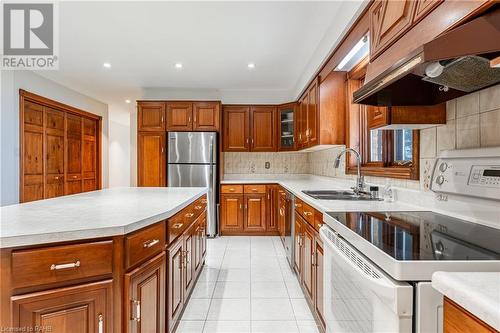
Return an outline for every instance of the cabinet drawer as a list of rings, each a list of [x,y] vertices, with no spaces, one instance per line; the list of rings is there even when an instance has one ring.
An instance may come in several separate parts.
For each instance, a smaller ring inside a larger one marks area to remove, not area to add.
[[[245,194],[258,193],[266,193],[266,185],[244,185],[244,192]]]
[[[243,185],[222,185],[221,189],[221,193],[236,193],[240,194],[243,193]]]
[[[106,241],[90,243],[49,247],[15,251],[12,254],[12,280],[13,288],[21,288],[31,286],[41,285],[111,274],[112,273],[113,241]]]
[[[309,224],[310,225],[314,227],[314,221],[315,209],[303,202],[302,203],[302,210],[301,215]]]
[[[319,211],[315,210],[314,217],[314,227],[318,233],[320,230],[320,229],[324,222],[323,221],[323,214]]]
[[[167,221],[167,240],[168,244],[170,244],[176,239],[186,230],[189,225],[184,216],[185,214],[185,210],[182,211],[178,213]]]
[[[161,252],[164,248],[166,235],[164,222],[160,222],[126,236],[125,239],[125,263],[127,269],[144,261]]]
[[[294,205],[295,205],[294,209],[302,216],[302,215],[304,204],[302,200],[296,197]]]
[[[193,211],[195,212],[195,216],[197,217],[204,211],[207,206],[207,202],[206,195],[204,195],[193,203]]]

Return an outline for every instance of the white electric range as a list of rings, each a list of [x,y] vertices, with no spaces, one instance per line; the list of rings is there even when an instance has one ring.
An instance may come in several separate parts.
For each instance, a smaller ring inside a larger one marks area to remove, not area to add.
[[[406,332],[429,333],[442,332],[442,295],[433,289],[430,282],[433,273],[437,271],[500,271],[500,229],[495,228],[428,211],[424,212],[331,212],[324,215],[325,224],[320,231],[325,250],[324,284],[324,304],[327,332]],[[453,151],[444,152],[435,162],[431,188],[435,192],[456,195],[467,195],[483,198],[500,211],[500,149],[489,149]]]

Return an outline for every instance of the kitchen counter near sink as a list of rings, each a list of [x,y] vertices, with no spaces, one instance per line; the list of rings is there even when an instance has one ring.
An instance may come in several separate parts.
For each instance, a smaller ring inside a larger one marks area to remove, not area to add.
[[[55,198],[8,206],[0,208],[1,219],[0,230],[0,248],[6,248],[85,239],[123,235],[171,217],[205,193],[206,188],[132,188],[114,188]]]
[[[492,327],[500,331],[500,272],[435,272],[432,277],[432,286],[446,297],[462,307],[466,310]]]
[[[354,185],[354,180],[346,179],[335,179],[328,177],[305,175],[289,174],[287,175],[268,175],[257,178],[253,176],[247,178],[236,176],[226,176],[221,182],[221,184],[279,184],[296,196],[322,213],[329,212],[370,211],[421,211],[426,210],[421,207],[398,201],[391,202],[383,201],[368,201],[346,200],[319,200],[311,197],[302,192],[304,190],[345,190]]]

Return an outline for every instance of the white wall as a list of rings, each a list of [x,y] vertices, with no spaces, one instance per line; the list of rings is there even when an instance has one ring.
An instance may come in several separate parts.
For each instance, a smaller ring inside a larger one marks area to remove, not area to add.
[[[38,75],[30,71],[1,71],[1,102],[0,123],[1,135],[0,150],[1,160],[0,181],[1,187],[0,202],[2,206],[19,202],[19,160],[20,156],[19,137],[19,89],[23,89],[28,91],[89,112],[102,116],[102,187],[108,187],[109,181],[108,139],[109,135],[108,118],[108,108],[106,104],[84,95]]]
[[[128,186],[130,185],[130,169],[131,165],[130,148],[130,109],[123,105],[110,104],[108,107],[109,113],[109,187]]]

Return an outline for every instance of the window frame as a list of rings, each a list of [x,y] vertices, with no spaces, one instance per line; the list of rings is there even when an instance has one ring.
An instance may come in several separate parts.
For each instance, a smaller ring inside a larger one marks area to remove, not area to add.
[[[389,130],[384,130],[382,136],[383,143],[382,150],[382,161],[374,162],[370,161],[370,130],[367,119],[368,110],[371,106],[356,104],[352,102],[352,87],[359,87],[363,84],[369,57],[366,57],[347,74],[346,88],[349,94],[347,104],[347,127],[346,146],[353,148],[359,151],[362,159],[361,164],[362,175],[369,176],[384,177],[401,179],[418,180],[419,176],[420,141],[419,130],[412,130],[412,160],[407,164],[403,165],[393,160],[394,150],[394,138],[393,131]],[[353,157],[348,155],[346,162],[345,174],[356,174],[357,170],[356,160]]]

